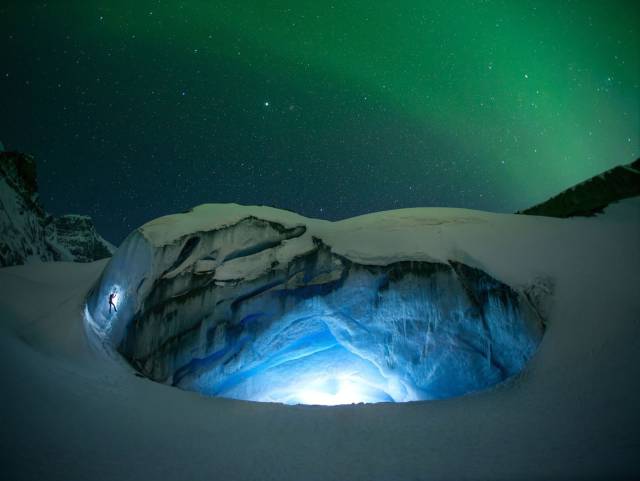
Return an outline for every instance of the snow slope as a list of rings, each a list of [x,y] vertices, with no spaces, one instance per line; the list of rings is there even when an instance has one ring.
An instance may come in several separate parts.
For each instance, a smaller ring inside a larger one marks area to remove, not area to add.
[[[401,247],[408,254],[438,258],[461,252],[492,275],[514,286],[542,275],[554,278],[554,301],[548,311],[548,328],[537,353],[519,377],[490,391],[442,401],[326,407],[257,403],[204,397],[134,376],[131,367],[91,344],[81,310],[89,288],[101,277],[105,261],[87,264],[56,263],[0,268],[0,374],[4,384],[0,399],[0,459],[5,479],[155,479],[311,480],[628,479],[640,477],[640,362],[640,297],[640,205],[635,198],[609,207],[603,216],[584,219],[556,219],[435,209],[399,211],[343,221],[363,227],[361,236],[351,225],[349,238],[341,238],[341,230],[323,233],[342,254],[370,262],[389,247],[391,232],[404,222],[419,226],[425,238]],[[157,242],[170,242],[166,228],[155,225],[145,233]],[[176,222],[176,217],[155,222]]]

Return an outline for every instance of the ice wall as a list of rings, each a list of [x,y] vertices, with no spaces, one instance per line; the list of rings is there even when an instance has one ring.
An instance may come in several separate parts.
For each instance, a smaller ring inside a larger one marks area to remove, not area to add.
[[[248,214],[221,225],[212,221],[209,229],[182,230],[161,240],[144,227],[132,233],[115,255],[87,301],[87,316],[95,327],[139,372],[155,380],[214,396],[293,403],[338,404],[352,402],[401,401],[446,398],[486,388],[517,374],[532,356],[542,336],[543,320],[526,296],[476,268],[452,259],[442,262],[386,257],[375,265],[361,263],[337,253],[325,241],[320,230],[304,223],[260,218]],[[117,290],[118,312],[109,312],[108,294]]]

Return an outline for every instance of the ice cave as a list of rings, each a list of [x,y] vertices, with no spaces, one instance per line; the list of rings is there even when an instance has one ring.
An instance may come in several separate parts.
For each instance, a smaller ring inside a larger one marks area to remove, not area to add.
[[[476,266],[463,252],[440,257],[432,240],[422,238],[410,219],[397,229],[384,228],[389,238],[358,242],[370,219],[345,225],[308,219],[275,209],[208,205],[186,213],[158,219],[133,232],[115,254],[86,301],[85,316],[92,333],[129,362],[143,377],[210,396],[265,402],[327,405],[443,399],[489,388],[518,374],[535,352],[544,332],[544,316],[532,293],[522,286],[510,286]],[[106,300],[115,292],[116,312]]]

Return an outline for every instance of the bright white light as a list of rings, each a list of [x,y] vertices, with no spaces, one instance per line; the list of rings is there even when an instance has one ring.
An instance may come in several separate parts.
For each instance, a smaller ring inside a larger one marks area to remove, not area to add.
[[[120,305],[122,301],[124,296],[121,292],[122,290],[120,286],[118,285],[114,285],[109,292],[108,296],[111,296],[113,293],[113,298],[111,298],[113,303],[116,307],[116,309],[120,308]]]
[[[298,404],[317,405],[333,405],[363,403],[393,402],[403,398],[402,393],[398,393],[388,376],[384,376],[375,365],[340,346],[334,346],[328,349],[321,350],[302,357],[299,352],[271,360],[266,361],[267,368],[259,370],[254,369],[250,375],[239,379],[227,389],[217,390],[216,396],[264,402],[273,402],[294,405]],[[196,390],[211,389],[205,378],[202,387],[195,386]]]
[[[351,404],[352,403],[364,402],[356,386],[350,383],[342,382],[339,390],[334,394],[309,389],[301,391],[298,396],[300,403],[305,404],[328,405]]]
[[[295,403],[317,405],[335,405],[359,403],[374,402],[378,402],[383,400],[371,395],[371,387],[356,377],[346,376],[334,380],[328,383],[326,379],[306,386],[295,393]],[[328,386],[334,386],[330,389]]]

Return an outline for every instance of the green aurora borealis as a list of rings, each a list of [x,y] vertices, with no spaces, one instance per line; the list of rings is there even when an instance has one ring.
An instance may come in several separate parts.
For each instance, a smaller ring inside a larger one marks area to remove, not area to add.
[[[264,203],[295,210],[303,214],[334,219],[382,209],[435,205],[511,211],[528,206],[605,169],[640,156],[640,7],[638,2],[572,1],[417,1],[367,2],[99,1],[18,2],[0,7],[0,25],[9,60],[2,63],[2,108],[0,139],[9,147],[36,154],[45,205],[56,211],[76,211],[93,215],[106,236],[116,241],[142,221],[204,202]]]

